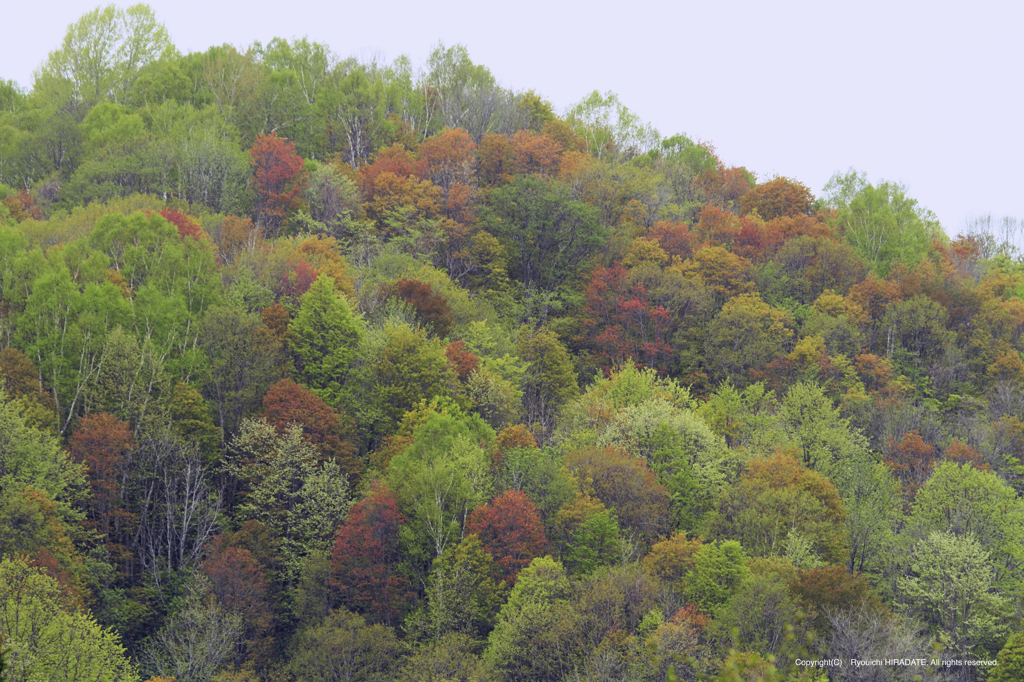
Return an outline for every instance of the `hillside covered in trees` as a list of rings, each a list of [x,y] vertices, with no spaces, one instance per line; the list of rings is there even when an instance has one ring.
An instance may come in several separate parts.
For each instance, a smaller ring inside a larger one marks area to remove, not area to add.
[[[976,680],[1024,680],[1024,259],[1004,234],[951,235],[897,183],[869,184],[856,170],[837,174],[819,197],[790,177],[761,178],[721,162],[712,146],[680,134],[665,138],[609,93],[593,92],[560,116],[539,94],[507,91],[460,46],[439,45],[419,72],[407,60],[358,62],[302,39],[181,55],[147,6],[97,8],[77,21],[39,69],[30,92],[0,80],[0,627],[9,680],[359,681]],[[922,665],[851,668],[850,660],[926,659]],[[841,669],[801,665],[841,658]],[[992,663],[944,666],[933,660]]]

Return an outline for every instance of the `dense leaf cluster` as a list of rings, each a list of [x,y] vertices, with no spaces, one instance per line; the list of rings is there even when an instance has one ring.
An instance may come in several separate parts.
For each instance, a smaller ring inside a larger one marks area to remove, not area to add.
[[[824,680],[825,672],[796,665],[809,657],[999,659],[989,679],[1020,679],[1024,568],[1024,262],[1011,244],[984,233],[947,237],[932,215],[892,182],[872,186],[858,173],[837,174],[820,198],[790,178],[757,179],[681,134],[664,139],[609,93],[588,95],[560,118],[541,97],[506,90],[461,47],[438,46],[418,74],[403,57],[390,64],[338,59],[327,47],[304,39],[179,55],[147,6],[97,9],[81,18],[40,68],[30,93],[0,82],[0,626],[9,679],[212,680]],[[982,680],[986,668],[876,668],[871,679]],[[827,679],[865,679],[849,669],[829,671]]]

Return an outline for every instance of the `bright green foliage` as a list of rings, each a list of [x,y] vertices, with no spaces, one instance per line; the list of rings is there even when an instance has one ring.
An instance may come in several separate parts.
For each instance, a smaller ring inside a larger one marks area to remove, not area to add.
[[[488,679],[476,651],[478,647],[476,641],[465,635],[454,634],[444,637],[439,641],[421,645],[406,658],[400,676],[396,679],[402,682],[434,682],[438,679],[453,682],[484,682]]]
[[[689,529],[694,528],[701,517],[710,510],[716,497],[730,476],[735,473],[737,461],[730,456],[723,439],[718,436],[692,411],[674,406],[659,397],[623,408],[596,441],[598,445],[622,448],[635,457],[643,458],[660,476],[661,480],[671,494],[677,525]]]
[[[764,384],[760,382],[752,384],[741,390],[737,390],[730,382],[723,382],[709,398],[698,409],[698,414],[715,433],[725,438],[727,444],[731,447],[751,447],[760,440],[759,436],[768,430],[772,424],[777,405],[774,392],[766,390]]]
[[[85,14],[68,27],[60,48],[51,52],[36,74],[35,88],[62,104],[68,100],[94,103],[107,98],[121,101],[131,89],[140,72],[147,64],[173,53],[174,49],[165,27],[157,21],[151,8],[143,4],[137,4],[123,10],[114,5],[99,7]]]
[[[336,407],[344,398],[343,390],[349,369],[354,361],[363,333],[362,324],[352,311],[347,300],[336,290],[333,278],[321,275],[302,297],[298,313],[289,326],[291,337],[289,344],[296,359],[296,377],[329,404]]]
[[[441,414],[432,414],[426,422],[414,430],[412,443],[390,461],[387,474],[389,487],[397,493],[402,511],[410,520],[403,530],[403,542],[419,560],[429,562],[443,554],[447,547],[461,539],[470,510],[490,498],[491,484],[486,448],[493,442],[494,432],[477,416],[448,412]]]
[[[241,430],[232,443],[228,470],[247,485],[248,492],[243,503],[235,508],[239,518],[257,520],[273,530],[280,540],[280,551],[290,580],[300,571],[303,556],[311,552],[327,550],[331,544],[332,532],[343,521],[349,502],[348,479],[335,460],[320,463],[320,453],[303,439],[301,425],[292,425],[281,437],[266,420],[244,420]]]
[[[785,580],[776,575],[751,575],[745,579],[725,604],[717,611],[708,633],[709,637],[723,644],[729,643],[746,651],[754,651],[766,655],[776,654],[785,642],[786,626],[798,621],[798,606]]]
[[[455,385],[456,379],[449,365],[440,341],[429,338],[423,329],[414,329],[407,325],[389,325],[369,335],[363,351],[363,365],[360,369],[358,388],[354,389],[358,401],[356,407],[359,421],[367,426],[372,437],[379,438],[394,432],[404,414],[422,400],[440,396],[448,396]]]
[[[694,566],[685,578],[687,598],[698,606],[700,610],[706,613],[713,613],[718,606],[726,602],[737,589],[749,573],[745,563],[747,558],[739,542],[729,540],[718,543],[711,543],[702,547],[694,557]]]
[[[660,134],[651,125],[643,122],[622,103],[614,92],[601,93],[595,90],[570,108],[566,115],[566,120],[580,137],[586,140],[594,157],[626,160],[646,153],[656,148],[660,142]]]
[[[85,482],[85,471],[82,465],[73,461],[51,433],[34,428],[26,424],[17,403],[9,401],[6,391],[0,385],[0,490],[11,491],[31,487],[46,492],[50,498],[64,505],[73,500]]]
[[[868,443],[865,437],[851,427],[848,420],[842,418],[838,409],[834,407],[832,401],[818,385],[801,382],[792,386],[786,394],[779,410],[780,426],[785,438],[799,449],[803,465],[827,474],[844,461],[866,451]]]
[[[483,656],[484,661],[493,679],[506,680],[559,679],[572,668],[574,649],[574,618],[568,603],[570,595],[570,583],[561,564],[550,557],[537,557],[520,573],[507,603],[503,606]]]
[[[86,405],[90,412],[107,412],[137,428],[148,418],[158,418],[163,410],[159,400],[168,397],[170,387],[163,366],[149,340],[143,346],[132,336],[120,327],[116,327],[109,333],[96,371],[86,387]]]
[[[891,545],[897,530],[903,523],[903,514],[899,483],[886,464],[872,461],[868,456],[860,456],[846,461],[840,466],[835,467],[831,479],[837,486],[847,513],[846,526],[849,547],[848,572],[861,572],[875,565],[884,548]]]
[[[950,461],[938,466],[928,482],[918,490],[908,524],[916,537],[924,538],[935,532],[946,532],[961,536],[971,535],[991,557],[995,582],[1001,589],[1019,592],[1021,577],[1024,572],[1024,503],[1007,484],[992,472],[979,470],[969,465],[960,466]]]
[[[422,626],[427,637],[438,642],[450,633],[460,633],[479,640],[489,633],[507,590],[496,578],[500,573],[492,557],[484,548],[476,535],[469,535],[456,546],[450,547],[435,562],[427,583],[427,607],[424,614]]]
[[[906,188],[899,183],[882,182],[875,186],[867,183],[864,175],[851,170],[845,176],[837,173],[824,188],[829,204],[838,210],[837,222],[845,240],[852,245],[879,276],[885,276],[897,262],[912,266],[917,264],[929,249],[933,239],[942,239],[944,235],[934,214],[920,206],[916,200],[906,196]]]
[[[147,216],[140,212],[130,215],[112,214],[99,218],[88,242],[90,247],[105,254],[134,301],[132,323],[136,336],[142,341],[151,340],[163,360],[174,374],[187,381],[197,369],[196,349],[198,322],[208,308],[218,302],[222,293],[222,284],[215,267],[215,256],[212,245],[207,241],[180,236],[176,227],[156,212]]]
[[[0,630],[3,634],[9,670],[5,673],[10,680],[40,680],[55,679],[81,681],[92,680],[99,682],[131,682],[139,680],[139,676],[129,661],[117,635],[99,626],[92,617],[77,611],[74,606],[66,601],[66,595],[57,582],[41,569],[30,567],[19,559],[5,558],[0,564]]]
[[[1002,650],[998,654],[997,659],[998,665],[991,669],[987,678],[987,682],[1014,682],[1024,678],[1024,632],[1019,632],[1010,636]]]
[[[936,633],[948,637],[952,651],[965,654],[974,651],[976,646],[989,652],[1005,631],[1005,624],[1010,612],[1010,600],[994,592],[996,574],[988,553],[971,533],[959,536],[950,533],[933,532],[914,546],[909,562],[908,576],[897,579],[897,595],[903,611],[921,619]]]
[[[61,432],[66,430],[72,419],[81,411],[86,381],[99,363],[108,330],[127,321],[129,309],[119,289],[109,282],[76,284],[67,265],[56,250],[50,249],[48,258],[42,262],[18,323],[19,345],[36,363],[42,375],[55,392]]]
[[[638,369],[633,361],[628,361],[619,371],[613,372],[609,378],[598,377],[581,398],[567,405],[561,413],[555,440],[568,450],[594,445],[598,442],[614,418],[627,408],[647,403],[663,402],[670,408],[689,408],[694,406],[689,391],[673,379],[661,379],[653,369]],[[655,412],[665,412],[656,406]]]

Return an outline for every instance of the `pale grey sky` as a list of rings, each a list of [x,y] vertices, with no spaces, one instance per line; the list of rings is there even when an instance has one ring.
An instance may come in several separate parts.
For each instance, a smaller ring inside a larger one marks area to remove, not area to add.
[[[956,234],[970,215],[986,213],[1024,217],[1024,133],[1021,126],[1022,76],[1024,72],[1024,2],[980,0],[972,3],[865,1],[839,3],[800,1],[570,3],[534,0],[506,3],[409,1],[375,2],[254,1],[242,3],[154,0],[149,2],[182,53],[228,42],[240,46],[277,37],[303,37],[328,44],[339,56],[381,54],[389,59],[404,53],[421,66],[436,42],[460,43],[507,88],[537,90],[561,111],[594,89],[616,92],[630,109],[655,125],[664,136],[679,132],[713,143],[725,163],[745,166],[763,179],[777,173],[800,180],[818,194],[833,173],[851,167],[868,172],[869,179],[903,181],[912,196],[937,214],[949,234]],[[31,73],[60,42],[68,24],[99,3],[77,0],[10,3],[0,11],[6,29],[0,45],[0,77],[31,86]]]

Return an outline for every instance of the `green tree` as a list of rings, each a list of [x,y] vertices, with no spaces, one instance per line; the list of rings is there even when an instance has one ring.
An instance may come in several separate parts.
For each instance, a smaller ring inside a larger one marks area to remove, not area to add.
[[[335,288],[334,278],[320,275],[307,292],[301,297],[299,311],[289,326],[290,338],[289,344],[296,359],[296,375],[308,387],[332,406],[339,406],[344,396],[343,389],[349,369],[355,358],[363,332],[361,321],[353,312],[348,302]]]
[[[25,301],[24,313],[18,317],[17,343],[36,363],[42,376],[54,391],[60,429],[63,433],[83,408],[86,383],[96,370],[103,350],[107,331],[127,321],[129,311],[128,304],[118,287],[105,280],[97,284],[83,273],[77,283],[59,249],[50,249],[47,258],[37,265],[41,268],[31,285],[31,292]],[[103,257],[97,254],[87,259],[82,265],[91,276],[104,271]]]
[[[363,618],[339,607],[321,622],[300,629],[295,638],[294,653],[287,667],[298,682],[387,682],[394,680],[403,658],[405,648],[397,638],[392,628],[382,625],[367,625]]]
[[[846,528],[849,545],[849,557],[846,569],[852,574],[876,567],[879,556],[887,546],[891,546],[897,530],[904,521],[899,485],[888,466],[864,456],[854,458],[835,468],[832,477],[842,497],[844,507],[847,513]]]
[[[739,387],[745,387],[750,381],[750,371],[760,369],[776,358],[786,353],[793,335],[792,329],[793,321],[787,313],[772,307],[763,301],[758,294],[739,294],[727,302],[709,325],[705,345],[706,362],[713,378],[717,380],[729,380]]]
[[[782,401],[778,415],[782,432],[799,450],[802,462],[805,466],[828,475],[846,460],[867,451],[868,440],[845,419],[822,388],[812,383],[800,382],[790,387]]]
[[[570,584],[561,563],[549,557],[537,557],[520,574],[507,603],[501,608],[495,628],[490,635],[483,659],[493,679],[523,682],[530,680],[559,680],[578,664],[580,656],[574,613],[569,606]]]
[[[1024,632],[1019,632],[1010,636],[1003,648],[997,655],[998,664],[991,669],[987,678],[987,682],[1012,682],[1024,678]]]
[[[815,554],[823,559],[834,562],[845,558],[846,540],[844,523],[846,514],[836,488],[820,474],[805,468],[792,458],[780,453],[770,459],[750,462],[738,483],[726,489],[721,498],[719,509],[707,522],[707,536],[736,539],[754,556],[784,556],[795,534],[809,543]]]
[[[470,511],[490,497],[491,483],[486,450],[494,440],[493,430],[476,415],[465,416],[453,410],[446,413],[431,415],[426,422],[414,430],[411,444],[391,459],[387,474],[389,487],[398,495],[402,510],[410,520],[402,532],[403,541],[414,556],[427,564],[443,554],[447,547],[458,542],[463,535]]]
[[[369,334],[362,350],[362,366],[359,371],[357,388],[353,391],[358,402],[356,411],[370,438],[379,439],[395,431],[404,415],[422,400],[430,400],[436,396],[449,397],[456,383],[456,378],[447,361],[443,346],[438,339],[430,339],[423,328],[414,329],[408,325],[387,323],[384,327]]]
[[[880,277],[885,277],[897,262],[910,266],[916,265],[928,250],[933,239],[945,239],[936,216],[906,195],[906,189],[902,184],[882,181],[876,186],[867,183],[865,174],[851,170],[844,175],[838,172],[827,184],[824,191],[828,204],[837,210],[836,221],[845,241],[849,242]]]
[[[171,393],[168,408],[168,415],[173,427],[181,438],[198,444],[204,463],[208,466],[215,464],[219,460],[222,441],[221,430],[214,424],[208,404],[194,387],[183,382],[178,382]]]
[[[9,400],[6,390],[0,386],[0,490],[15,491],[29,487],[46,492],[49,498],[61,504],[65,511],[70,511],[69,505],[79,493],[79,489],[85,484],[85,471],[83,465],[72,460],[52,433],[28,425],[17,403]]]
[[[172,679],[194,681],[210,679],[230,657],[238,638],[243,636],[244,629],[243,614],[226,609],[213,593],[210,581],[203,573],[189,580],[175,614],[171,615],[152,639],[144,655],[149,669],[155,673]]]
[[[99,626],[92,617],[80,611],[68,601],[66,592],[43,569],[28,566],[22,559],[4,558],[0,563],[0,632],[4,632],[4,642],[9,668],[5,675],[12,681],[44,679],[109,682],[133,682],[139,680],[138,674],[128,659],[117,635]]]
[[[499,573],[492,556],[484,549],[477,535],[469,535],[457,545],[450,547],[434,561],[434,565],[427,582],[427,603],[422,625],[425,635],[435,641],[442,641],[449,633],[459,633],[481,641],[490,632],[504,596],[505,586],[495,578]]]
[[[944,462],[937,467],[925,485],[918,490],[908,522],[908,529],[916,539],[923,539],[935,532],[946,532],[961,536],[971,535],[990,556],[996,585],[1001,589],[1018,592],[1024,564],[1024,504],[1012,488],[994,473],[977,469],[968,464],[962,466],[952,462]]]
[[[954,652],[962,654],[974,652],[978,646],[984,651],[992,651],[1005,630],[1011,601],[995,592],[995,572],[988,553],[972,534],[957,535],[941,532],[933,532],[915,544],[912,550],[907,576],[897,579],[897,597],[901,610],[926,622],[936,633],[947,636]]]
[[[99,7],[85,14],[68,28],[60,48],[50,53],[35,75],[35,89],[57,97],[64,101],[73,100],[94,103],[107,98],[117,101],[125,99],[144,66],[174,51],[165,27],[157,22],[151,8],[143,4],[137,4],[123,10],[114,5]]]
[[[718,606],[726,602],[737,589],[750,572],[745,564],[747,558],[740,543],[734,540],[729,540],[718,543],[711,543],[703,546],[695,555],[693,567],[685,578],[685,592],[688,599],[697,605],[700,610],[706,613],[713,613]]]
[[[551,331],[546,329],[534,330],[525,327],[519,331],[517,339],[518,355],[529,365],[522,377],[523,401],[526,423],[538,425],[542,433],[548,434],[554,426],[554,416],[561,408],[580,394],[570,355],[563,345]]]
[[[287,367],[287,356],[278,337],[260,322],[259,317],[235,308],[214,306],[204,317],[200,325],[199,343],[209,362],[203,388],[204,395],[210,402],[225,440],[237,431],[244,417],[257,409],[268,388],[284,374]]]
[[[510,274],[522,283],[528,297],[553,291],[578,274],[578,266],[603,246],[607,236],[606,230],[600,225],[596,212],[592,207],[574,199],[570,188],[558,182],[533,176],[522,176],[504,186],[494,189],[488,196],[488,206],[483,220],[490,232],[509,246],[509,252],[515,254],[510,263]]]
[[[580,137],[586,140],[592,154],[598,158],[605,158],[627,160],[635,156],[644,154],[656,148],[661,142],[659,132],[649,124],[643,122],[623,104],[615,93],[609,91],[603,95],[595,90],[570,108],[566,115],[566,121]]]
[[[335,460],[321,462],[320,453],[304,439],[301,426],[292,424],[282,436],[264,420],[244,420],[239,433],[232,443],[228,470],[244,482],[248,490],[244,501],[235,508],[239,518],[257,520],[275,532],[280,539],[280,551],[283,556],[289,583],[299,574],[304,556],[312,552],[327,550],[331,544],[332,531],[343,521],[349,504],[348,479]]]

